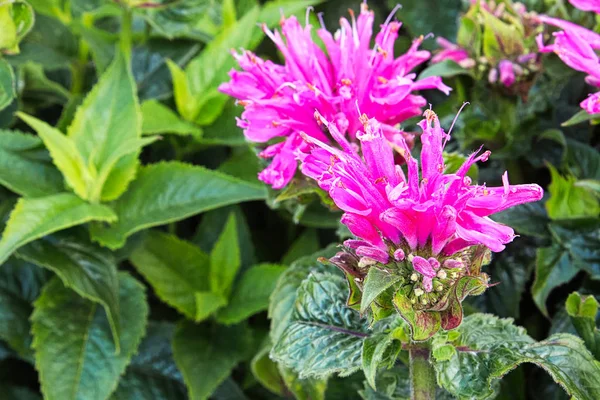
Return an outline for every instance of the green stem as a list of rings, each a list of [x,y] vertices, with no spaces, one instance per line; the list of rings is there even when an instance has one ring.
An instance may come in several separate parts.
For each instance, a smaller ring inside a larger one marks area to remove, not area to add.
[[[82,38],[80,38],[79,43],[78,58],[72,67],[72,78],[71,93],[74,95],[81,95],[84,90],[86,70],[90,52],[89,44]],[[84,26],[89,27],[93,25],[93,16],[86,13],[83,16],[82,21]]]
[[[429,348],[415,346],[410,348],[409,353],[410,380],[411,382],[411,400],[434,400],[435,398],[437,385],[433,367],[429,361],[430,352]]]
[[[132,13],[130,9],[124,8],[123,12],[121,28],[120,37],[121,35],[121,49],[123,53],[128,61],[131,57],[132,47]]]

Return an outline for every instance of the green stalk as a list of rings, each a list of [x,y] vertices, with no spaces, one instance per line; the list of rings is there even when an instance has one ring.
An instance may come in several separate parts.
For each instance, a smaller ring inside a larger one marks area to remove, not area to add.
[[[430,352],[429,348],[414,346],[409,349],[409,360],[411,391],[411,400],[434,400],[436,395],[436,390],[437,386],[435,374],[432,364],[429,362]]]
[[[120,37],[121,35],[121,49],[127,60],[131,60],[132,44],[132,11],[128,8],[124,8],[123,12],[121,28]]]

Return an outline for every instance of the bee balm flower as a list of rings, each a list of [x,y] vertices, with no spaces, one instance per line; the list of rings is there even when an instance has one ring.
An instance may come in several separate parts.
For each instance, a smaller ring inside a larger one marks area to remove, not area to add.
[[[281,20],[281,33],[263,28],[285,58],[284,66],[266,61],[247,51],[234,55],[243,71],[230,71],[231,81],[220,86],[221,91],[238,99],[245,109],[237,125],[243,128],[246,137],[250,142],[265,143],[275,140],[279,142],[266,148],[260,155],[273,161],[258,177],[278,190],[288,184],[296,172],[296,156],[308,147],[299,137],[300,132],[325,143],[331,143],[331,138],[313,117],[314,109],[318,111],[334,124],[341,134],[354,141],[361,125],[356,112],[357,106],[380,121],[384,132],[391,142],[399,136],[395,125],[419,114],[427,101],[413,92],[425,89],[438,89],[448,94],[450,90],[439,77],[429,77],[418,81],[412,70],[429,59],[430,52],[418,49],[424,38],[417,38],[406,54],[394,56],[394,46],[401,24],[395,21],[385,21],[376,37],[372,48],[374,14],[363,2],[357,19],[351,12],[351,22],[344,18],[340,19],[340,29],[333,35],[322,26],[317,32],[327,51],[322,50],[312,39],[310,25],[302,26],[294,16]]]

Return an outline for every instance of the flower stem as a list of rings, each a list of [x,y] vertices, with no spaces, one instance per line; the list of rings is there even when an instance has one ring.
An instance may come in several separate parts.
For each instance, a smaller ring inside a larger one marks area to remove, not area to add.
[[[435,398],[437,385],[433,367],[429,361],[430,351],[427,347],[414,346],[409,349],[409,360],[411,388],[411,400],[434,400]]]
[[[132,48],[132,13],[130,9],[124,8],[122,17],[121,28],[120,37],[121,35],[121,49],[127,60],[130,60],[131,56]]]

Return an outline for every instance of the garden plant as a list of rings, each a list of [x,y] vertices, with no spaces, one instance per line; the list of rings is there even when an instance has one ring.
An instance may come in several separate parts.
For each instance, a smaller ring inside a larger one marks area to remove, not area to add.
[[[600,129],[600,0],[405,0],[207,0],[0,0],[0,399],[98,400],[393,399],[600,399]]]

